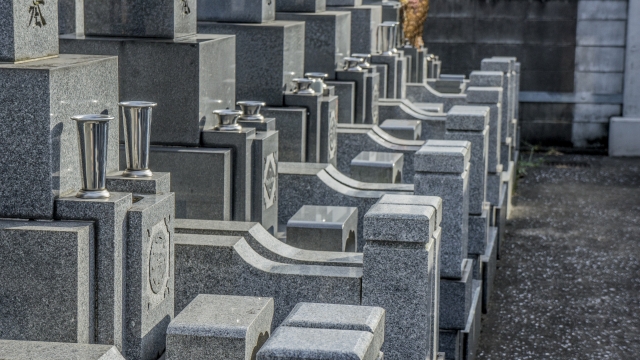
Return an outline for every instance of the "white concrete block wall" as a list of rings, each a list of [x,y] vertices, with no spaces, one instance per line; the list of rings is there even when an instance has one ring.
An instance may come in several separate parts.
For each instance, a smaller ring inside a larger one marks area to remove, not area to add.
[[[579,0],[578,4],[574,82],[574,92],[602,95],[623,94],[627,16],[628,1],[624,0]],[[572,142],[575,147],[587,148],[592,143],[600,142],[608,136],[609,120],[612,116],[620,116],[623,107],[619,104],[601,103],[579,103],[575,104],[572,128]]]

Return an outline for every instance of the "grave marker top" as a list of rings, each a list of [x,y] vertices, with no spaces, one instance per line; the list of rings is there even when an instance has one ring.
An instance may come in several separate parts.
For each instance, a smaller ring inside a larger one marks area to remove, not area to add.
[[[18,62],[59,55],[58,43],[58,0],[52,0],[29,0],[15,0],[9,1],[5,0],[0,3],[0,62]]]
[[[197,0],[160,0],[156,1],[140,0],[125,0],[119,1],[103,0],[101,1],[85,1],[84,8],[85,34],[89,36],[147,37],[160,38],[176,38],[196,34],[197,20]]]

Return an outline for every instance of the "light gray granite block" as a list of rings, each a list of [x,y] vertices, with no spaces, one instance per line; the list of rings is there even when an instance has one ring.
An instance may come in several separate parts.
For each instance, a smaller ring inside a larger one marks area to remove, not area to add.
[[[489,232],[489,209],[490,205],[486,202],[482,212],[480,215],[469,215],[469,233],[468,254],[481,255],[485,254],[485,249],[488,242]]]
[[[415,205],[424,206],[429,206],[433,208],[435,212],[435,224],[434,224],[436,228],[440,226],[442,219],[442,198],[435,196],[404,195],[392,194],[382,195],[378,203],[383,204]]]
[[[404,155],[401,153],[363,151],[351,160],[350,173],[352,178],[359,181],[373,183],[402,183],[402,173],[404,165]]]
[[[281,326],[343,330],[367,331],[373,334],[372,346],[379,350],[384,342],[385,322],[385,310],[379,307],[311,303],[310,303],[299,303],[282,323]]]
[[[386,204],[375,204],[365,217],[365,236],[367,242],[364,248],[362,305],[383,307],[386,311],[386,330],[383,351],[390,359],[422,359],[430,357],[431,347],[429,339],[433,334],[431,326],[432,290],[433,283],[432,279],[435,263],[435,242],[432,233],[436,215],[433,207],[427,206]]]
[[[498,102],[484,102],[485,98],[502,98],[502,89],[497,87],[487,87],[480,91],[480,87],[470,87],[467,91],[468,96],[467,101],[470,105],[479,106],[487,106],[490,108],[489,131],[489,155],[488,166],[489,172],[494,172],[498,164],[500,164],[500,157],[502,138],[502,108],[503,106],[502,101]],[[475,96],[473,94],[480,95],[480,92],[486,95],[487,92],[491,92],[494,94],[490,96]]]
[[[467,102],[472,104],[483,103],[502,103],[502,98],[504,91],[500,92],[495,88],[491,87],[476,87],[472,86],[467,88],[466,95],[467,93]],[[504,109],[503,114],[504,116]]]
[[[124,4],[101,1],[86,1],[84,10],[85,34],[93,36],[112,36],[135,37],[168,38],[174,38],[196,34],[197,0],[191,0],[169,1],[165,0],[149,3],[142,1],[131,1]]]
[[[56,207],[55,218],[62,220],[78,220],[91,221],[95,222],[96,264],[96,332],[95,336],[96,342],[114,344],[119,350],[123,348],[125,333],[125,279],[126,253],[125,243],[127,224],[127,211],[132,207],[132,194],[112,192],[110,198],[97,200],[79,199],[74,196],[56,199]]]
[[[295,306],[298,302],[315,302],[360,305],[362,268],[329,266],[282,264],[268,260],[256,253],[243,238],[205,235],[178,234],[175,241],[176,251],[176,294],[175,311],[179,313],[183,309],[199,294],[210,294],[265,297],[273,297],[275,306],[273,326],[278,326]]]
[[[471,154],[470,150],[471,144],[467,142],[466,146],[461,146],[449,147],[434,145],[427,143],[415,154],[414,161],[414,169],[416,173],[460,173],[464,172],[466,167],[469,163]]]
[[[151,359],[156,358],[165,351],[166,330],[174,314],[174,240],[175,196],[172,192],[164,195],[145,195],[128,210],[128,233],[126,239],[126,283],[125,342],[122,352],[129,359]]]
[[[328,79],[336,79],[335,70],[342,65],[344,58],[350,56],[351,42],[350,32],[351,28],[351,13],[344,11],[325,11],[313,13],[291,12],[281,12],[279,9],[276,15],[276,20],[293,21],[305,21],[305,45],[304,68],[305,72],[320,72],[328,74]],[[276,3],[276,7],[280,7],[283,2],[298,3],[302,3],[297,0],[282,0]],[[309,3],[318,1],[320,0],[307,0],[303,3]]]
[[[235,1],[223,0],[197,0],[198,6],[197,17],[198,21],[213,21],[222,22],[245,23],[260,23],[269,22],[275,20],[276,2],[268,0],[252,0],[239,3]]]
[[[380,128],[386,132],[393,136],[401,139],[412,140],[421,140],[422,131],[421,126],[422,122],[418,120],[387,119],[380,124]]]
[[[302,1],[296,0],[282,0],[276,3],[276,12],[289,12],[312,13],[323,13],[326,9],[326,0],[306,0]]]
[[[231,149],[222,149],[179,147],[151,146],[150,161],[154,170],[171,174],[171,183],[170,190],[176,194],[176,218],[220,220],[231,220],[232,199],[231,160]],[[120,152],[122,163],[124,165],[124,147]]]
[[[3,279],[2,291],[4,295],[0,297],[0,307],[2,311],[0,318],[0,335],[1,339],[89,343],[94,341],[95,262],[95,246],[94,227],[91,222],[63,221],[48,222],[0,220],[0,251],[3,255],[0,264],[0,273]],[[0,340],[0,358],[8,358],[10,345]],[[15,352],[24,344],[15,342]]]
[[[279,197],[278,190],[278,180],[277,169],[279,158],[279,153],[278,149],[279,143],[279,135],[278,131],[258,131],[253,139],[252,170],[251,190],[252,201],[251,220],[259,222],[269,231],[273,234],[275,234],[277,227],[278,201]]]
[[[121,192],[130,192],[136,194],[164,194],[170,192],[171,180],[171,174],[166,172],[153,172],[152,177],[144,177],[134,178],[122,176],[122,172],[118,172],[107,176],[106,188],[110,191]]]
[[[327,4],[327,6],[341,6],[330,9],[332,10],[351,11],[351,53],[362,53],[369,54],[375,52],[376,48],[376,30],[378,26],[382,21],[382,12],[380,6],[368,5],[355,5],[358,1],[350,0],[331,0],[331,2],[350,2],[355,4],[353,5],[331,5]]]
[[[422,140],[433,139],[442,139],[445,132],[446,114],[441,112],[439,113],[428,112],[422,109],[411,102],[403,99],[381,99],[378,104],[379,122],[383,122],[388,119],[404,119],[421,121],[421,132],[420,137]]]
[[[305,205],[287,222],[286,235],[286,243],[294,247],[303,249],[319,251],[351,252],[355,252],[357,248],[357,229],[358,209],[354,207],[320,206]]]
[[[58,1],[36,2],[25,0],[15,0],[13,1],[5,1],[0,7],[0,33],[4,34],[0,42],[0,62],[17,62],[58,55],[58,45],[57,41],[58,27]]]
[[[77,135],[77,127],[71,116],[82,114],[118,114],[118,59],[114,57],[73,55],[61,55],[60,57],[17,64],[0,64],[0,82],[2,86],[0,93],[0,118],[4,119],[0,130],[0,149],[11,149],[0,154],[0,181],[2,188],[0,195],[0,217],[39,219],[52,219],[54,211],[54,198],[74,194],[81,188],[81,176]],[[107,172],[118,171],[118,122],[110,121]],[[29,184],[28,196],[25,196],[25,184]],[[28,15],[28,8],[24,2],[24,13]]]
[[[470,87],[502,87],[503,83],[503,79],[504,75],[501,71],[472,71],[469,76],[470,83],[469,84]]]
[[[260,24],[210,22],[199,21],[198,26],[198,34],[224,34],[235,35],[236,47],[235,57],[236,99],[241,100],[248,99],[265,102],[270,106],[283,106],[283,92],[291,90],[293,78],[303,77],[304,73],[305,41],[305,23],[298,21],[276,21]],[[235,63],[231,61],[226,64],[231,66]],[[254,55],[247,57],[247,52]]]
[[[447,113],[446,122],[446,129],[449,131],[483,131],[489,124],[489,120],[490,108],[483,106],[458,106],[460,105],[452,107]]]
[[[192,302],[173,319],[167,330],[167,360],[192,360],[209,358],[222,359],[237,359],[250,360],[255,359],[257,353],[270,336],[274,311],[274,302],[272,298],[238,296],[210,295],[200,294]]]
[[[462,272],[462,278],[458,280],[441,279],[440,286],[440,310],[439,323],[440,329],[454,330],[461,330],[465,329],[471,305],[473,293],[473,261],[469,259],[465,259],[461,264]]]
[[[141,100],[157,102],[158,106],[154,108],[151,129],[151,144],[200,146],[200,131],[217,125],[217,119],[211,111],[219,109],[235,108],[236,70],[234,65],[236,42],[234,37],[226,35],[201,35],[184,37],[177,39],[149,39],[114,37],[86,37],[75,34],[61,36],[60,45],[62,53],[74,54],[117,55],[119,68],[119,98],[124,101],[129,100]]]
[[[95,360],[125,360],[115,346],[109,345],[97,345],[49,342],[20,341],[4,340],[0,340],[0,355],[3,359],[20,360],[65,360],[72,359]]]
[[[407,242],[424,242],[431,238],[435,223],[435,208],[428,206],[407,205],[393,204],[381,204],[379,203],[372,206],[366,214],[364,218],[364,236],[367,241],[384,241]]]
[[[314,360],[347,359],[375,360],[379,354],[379,350],[372,346],[373,335],[367,331],[323,329],[288,327],[282,326],[275,330],[272,336],[257,354],[257,360]]]

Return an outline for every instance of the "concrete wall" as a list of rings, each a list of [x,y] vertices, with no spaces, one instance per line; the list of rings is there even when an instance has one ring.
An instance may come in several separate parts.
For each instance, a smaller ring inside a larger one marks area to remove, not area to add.
[[[443,73],[467,74],[478,67],[482,58],[494,56],[516,56],[522,64],[520,119],[522,140],[528,143],[552,146],[606,149],[609,116],[620,114],[621,110],[627,1],[605,0],[554,1],[494,0],[432,0],[424,34],[425,42],[431,52],[439,55],[443,62]]]

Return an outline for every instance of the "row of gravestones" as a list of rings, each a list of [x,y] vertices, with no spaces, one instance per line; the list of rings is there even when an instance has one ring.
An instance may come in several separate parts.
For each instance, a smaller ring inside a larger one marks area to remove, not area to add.
[[[393,53],[392,40],[374,56],[347,60],[345,68],[317,94],[301,92],[318,84],[302,80],[278,102],[282,89],[303,72],[287,72],[287,66],[303,67],[329,50],[335,66],[345,54],[319,39],[361,39],[352,29],[368,30],[367,39],[388,37],[394,26],[351,23],[350,29],[337,21],[355,14],[382,14],[389,6],[350,6],[326,13],[320,5],[308,13],[280,14],[300,18],[249,25],[200,21],[199,27],[210,26],[235,36],[194,35],[165,40],[141,38],[186,32],[192,27],[196,4],[157,10],[159,15],[173,14],[189,25],[182,28],[162,16],[140,21],[147,14],[134,6],[121,10],[115,3],[85,4],[86,36],[70,35],[61,37],[62,50],[93,55],[57,55],[55,4],[13,2],[27,11],[4,14],[15,46],[3,48],[0,79],[6,90],[2,95],[0,145],[11,150],[0,155],[0,212],[3,243],[3,317],[0,321],[0,338],[114,344],[128,358],[155,358],[164,350],[165,332],[174,312],[178,312],[200,293],[274,297],[276,326],[299,301],[378,305],[386,308],[389,325],[385,350],[388,358],[419,358],[437,356],[438,343],[450,359],[467,357],[479,331],[479,305],[486,306],[499,243],[496,228],[507,213],[507,187],[511,184],[516,120],[504,122],[501,116],[514,118],[516,73],[513,58],[483,60],[483,69],[460,83],[460,95],[434,92],[439,80],[411,81],[408,63],[423,64],[410,74],[428,74],[426,50]],[[118,121],[107,130],[106,187],[112,193],[108,199],[81,199],[73,197],[89,173],[78,158],[84,147],[70,118],[78,114],[117,113],[117,100],[131,98],[158,100],[151,135],[151,163],[155,171],[152,177],[131,178],[118,173]],[[283,244],[269,234],[306,204],[358,207],[358,254],[305,251]],[[403,184],[372,184],[352,180],[343,164],[363,150],[404,154]],[[266,102],[277,121],[259,121],[234,132],[221,132],[211,110],[232,106],[239,95]],[[420,122],[425,141],[400,140],[379,129],[376,120],[409,119]],[[126,16],[103,17],[113,11],[132,11],[131,23],[120,23]],[[407,222],[423,219],[432,221],[418,233]],[[336,123],[337,113],[353,114],[354,120]],[[417,197],[412,194],[437,195],[444,199],[444,213],[438,199]],[[296,154],[278,165],[278,154]],[[386,98],[375,95],[375,89],[386,89]],[[258,221],[261,225],[225,221]],[[455,104],[483,105],[473,109]],[[153,32],[173,27],[176,32]],[[280,89],[269,88],[274,78]],[[250,7],[234,14],[250,14]],[[280,143],[278,133],[287,134]]]

